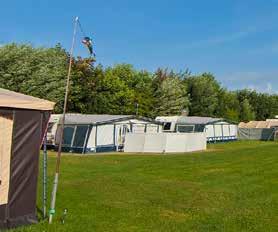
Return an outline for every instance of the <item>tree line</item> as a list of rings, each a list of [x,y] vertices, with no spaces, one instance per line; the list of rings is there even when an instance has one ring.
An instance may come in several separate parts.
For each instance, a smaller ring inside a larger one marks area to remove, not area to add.
[[[181,72],[159,68],[154,72],[143,70],[136,70],[131,64],[119,64],[112,67],[104,67],[99,64],[94,67],[92,58],[75,57],[73,63],[68,109],[69,112],[74,112],[92,114],[136,114],[149,117],[186,114],[200,116],[222,117],[235,122],[255,120],[264,120],[278,115],[278,95],[258,92],[246,89],[234,91],[230,91],[223,87],[210,72],[199,75],[192,75],[188,69]],[[0,87],[56,102],[55,113],[61,113],[62,109],[69,56],[68,52],[59,44],[51,48],[39,48],[26,44],[13,44],[0,47]]]

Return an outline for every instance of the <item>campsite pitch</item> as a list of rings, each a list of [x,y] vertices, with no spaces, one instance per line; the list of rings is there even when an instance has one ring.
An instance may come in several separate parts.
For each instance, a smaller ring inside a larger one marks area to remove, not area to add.
[[[48,225],[46,221],[41,221],[39,224],[14,230],[14,232],[63,231],[69,232],[114,231],[205,231],[277,231],[278,225],[278,143],[272,142],[231,142],[233,143],[209,145],[210,151],[181,155],[126,155],[118,154],[114,155],[82,156],[67,155],[62,157],[62,166],[60,183],[57,198],[57,211],[53,225]],[[55,161],[54,153],[51,153],[49,159],[49,177],[48,188],[52,186]],[[41,188],[38,194],[38,207],[41,208]],[[62,217],[64,208],[68,208],[67,216]],[[65,220],[65,224],[60,223],[61,218]]]

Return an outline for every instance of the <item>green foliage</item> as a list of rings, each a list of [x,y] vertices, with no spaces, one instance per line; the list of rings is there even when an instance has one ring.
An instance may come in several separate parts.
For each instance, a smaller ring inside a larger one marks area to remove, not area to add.
[[[236,91],[239,102],[243,103],[243,102],[246,98],[251,107],[253,112],[255,115],[255,117],[251,117],[251,118],[255,118],[257,120],[264,120],[268,118],[272,118],[277,115],[278,115],[278,103],[277,98],[278,100],[278,95],[271,95],[264,93],[259,93],[255,91],[246,89],[243,89],[245,90]],[[245,113],[241,111],[241,117],[242,119],[247,116],[242,114]]]
[[[56,109],[58,112],[62,107],[62,101],[64,94],[64,84],[68,59],[68,54],[58,44],[56,47],[47,49],[43,48],[34,48],[30,45],[22,45],[10,44],[12,45],[7,45],[0,48],[0,87],[23,93],[57,102]]]
[[[190,105],[189,109],[190,115],[203,116],[215,116],[217,113],[217,107],[219,102],[218,95],[218,94],[220,90],[220,85],[215,79],[213,75],[209,73],[205,73],[200,76],[190,77],[186,79],[186,82],[188,86],[188,90],[190,95]]]
[[[113,68],[107,68],[97,81],[96,105],[98,113],[119,114],[130,114],[135,111],[133,109],[134,103],[133,105],[134,94],[133,90],[127,85],[128,79],[126,80],[128,73],[124,72],[127,70],[117,70],[117,67],[115,67],[115,71]]]
[[[160,115],[179,115],[186,110],[190,115],[222,117],[235,121],[256,119],[257,120],[264,120],[278,115],[278,95],[271,95],[248,90],[243,90],[232,92],[225,89],[218,83],[213,75],[209,73],[192,76],[188,69],[181,72],[168,71],[167,69],[159,69],[154,73],[142,70],[137,70],[130,64],[121,64],[106,68],[101,65],[93,66],[94,60],[78,57],[73,60],[68,108],[69,112],[105,114],[135,114],[138,105],[138,114],[142,116],[154,117]],[[66,78],[69,61],[69,55],[59,44],[52,48],[36,48],[27,44],[8,44],[0,48],[0,87],[56,102],[55,113],[62,113]]]
[[[218,98],[219,102],[217,108],[217,116],[219,117],[223,117],[229,120],[236,122],[240,121],[240,106],[239,101],[235,92],[230,92],[225,89],[221,89],[218,94]]]
[[[166,70],[158,69],[153,80],[154,91],[155,103],[155,108],[154,110],[156,115],[162,115],[166,116],[171,115],[180,115],[184,110],[188,110],[189,102],[186,85],[182,83],[182,81],[177,74],[176,75],[173,71],[169,72]]]
[[[241,121],[247,122],[255,119],[255,113],[252,108],[248,100],[249,99],[244,99],[242,103],[241,104]]]

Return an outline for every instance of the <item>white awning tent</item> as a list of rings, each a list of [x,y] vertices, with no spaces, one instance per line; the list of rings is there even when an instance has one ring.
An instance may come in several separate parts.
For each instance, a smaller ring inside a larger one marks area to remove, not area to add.
[[[92,152],[113,151],[120,149],[122,149],[125,139],[125,135],[128,133],[157,133],[162,131],[162,124],[154,121],[154,120],[142,117],[138,117],[131,115],[95,115],[73,114],[66,114],[63,144],[63,150],[66,151],[84,153]],[[61,115],[52,115],[50,122],[50,126],[48,130],[48,136],[49,140],[48,143],[57,147],[60,130],[60,123]]]

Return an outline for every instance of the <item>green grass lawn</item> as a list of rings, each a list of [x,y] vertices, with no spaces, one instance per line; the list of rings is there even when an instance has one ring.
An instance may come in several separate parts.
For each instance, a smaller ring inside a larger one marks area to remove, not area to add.
[[[13,231],[63,231],[72,232],[98,231],[102,232],[111,231],[149,231],[153,232],[166,231],[253,231],[278,231],[278,143],[272,142],[231,142],[233,143],[209,145],[209,151],[180,155],[127,155],[121,154],[89,156],[81,156],[67,155],[62,157],[62,165],[61,176],[57,198],[57,212],[54,223],[50,225],[43,221],[36,225],[18,229]],[[49,191],[52,187],[55,159],[52,152],[49,158]],[[68,208],[68,214],[65,225],[60,224],[59,218],[64,208]],[[41,183],[39,183],[38,204],[41,208]]]

